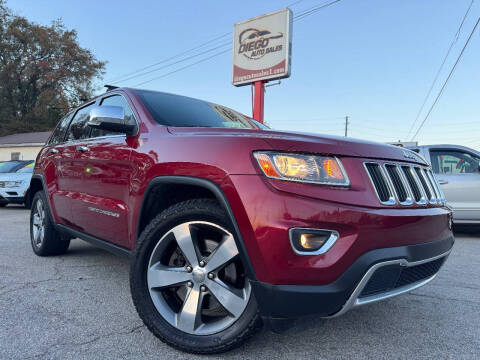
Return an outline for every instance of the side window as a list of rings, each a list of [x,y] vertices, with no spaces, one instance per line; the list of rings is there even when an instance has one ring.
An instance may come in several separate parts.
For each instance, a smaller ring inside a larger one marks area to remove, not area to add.
[[[132,110],[124,97],[120,95],[112,95],[114,96],[107,97],[102,100],[100,106],[118,106],[124,108],[125,118],[125,123],[129,124],[136,125],[136,122]],[[98,129],[92,129],[91,137],[98,137],[102,136],[115,135],[119,134],[119,133]]]
[[[433,171],[438,174],[446,174],[450,175],[470,173],[475,173],[479,171],[479,164],[480,158],[465,152],[453,150],[431,150],[430,153]]]
[[[49,144],[57,144],[63,142],[68,125],[72,115],[72,113],[69,113],[61,120],[54,131],[53,135],[50,139]]]
[[[89,118],[90,110],[96,105],[93,103],[89,105],[78,110],[75,115],[72,121],[68,130],[68,135],[67,140],[70,141],[75,140],[84,139],[89,137],[89,133],[91,128],[87,125]]]

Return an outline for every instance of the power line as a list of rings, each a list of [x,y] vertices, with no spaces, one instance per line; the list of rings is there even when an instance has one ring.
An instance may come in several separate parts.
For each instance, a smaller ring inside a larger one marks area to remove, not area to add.
[[[132,86],[134,87],[145,84],[150,82],[167,76],[177,72],[181,71],[197,64],[211,59],[224,53],[231,50],[230,49],[217,53],[209,57],[205,58],[193,63],[178,69],[159,76],[145,81],[140,83]],[[308,13],[306,16],[308,16],[318,11],[323,8],[328,7],[342,0],[335,0],[330,2],[316,7],[312,9],[309,9],[298,15],[302,16]],[[134,78],[142,75],[136,75],[131,77]],[[294,16],[293,21],[296,21],[296,18]],[[191,56],[191,58],[198,56],[199,55]],[[220,47],[224,45],[220,45]],[[180,62],[182,61],[177,61]],[[155,70],[156,71],[159,69]]]
[[[468,45],[477,27],[480,22],[480,17],[479,17],[468,38],[458,57],[443,85],[440,90],[433,103],[421,124],[411,139],[412,140],[415,138],[423,127],[442,94],[445,88],[453,74],[458,64],[462,57],[464,52]]]
[[[122,82],[126,81],[152,73],[163,69],[177,64],[194,58],[200,56],[218,49],[226,46],[231,44],[229,43],[225,44],[223,44],[209,49],[194,55],[181,59],[171,63],[152,70],[151,70],[125,78],[121,80]]]
[[[474,0],[472,0],[458,28],[445,56],[444,57],[442,62],[427,93],[419,110],[414,121],[411,126],[408,133],[407,138],[411,134],[418,120],[433,89],[436,83],[450,53],[456,43],[457,42],[462,28],[474,2]]]
[[[143,70],[147,69],[176,58],[195,49],[202,47],[210,42],[217,40],[225,36],[230,34],[230,32],[223,35],[203,44],[199,46],[186,51],[182,53],[167,59],[161,61],[130,73],[132,76],[125,78],[121,78],[121,80],[113,81],[113,83],[117,83],[120,81],[125,81],[148,74],[176,64],[199,56],[203,54],[214,50],[227,45],[231,45],[231,42],[226,42],[214,48],[210,49],[198,54],[193,55],[187,58],[179,60],[175,62],[150,71],[139,74],[137,74]],[[306,16],[310,15],[319,10],[342,0],[336,0],[305,11],[299,15],[304,15],[307,11],[308,13]],[[191,64],[194,65],[200,63],[207,60],[202,60]],[[298,2],[293,3],[287,6],[293,6],[301,1],[296,1]],[[178,71],[173,71],[166,74],[167,75],[172,74]],[[220,55],[224,52],[220,52],[216,56]],[[190,67],[190,65],[182,68],[181,69]],[[211,56],[213,57],[208,57],[209,60],[215,56]],[[147,81],[140,84],[143,84],[151,81]],[[165,77],[163,75],[157,78]],[[295,22],[295,16],[293,20]]]
[[[190,64],[183,67],[156,77],[140,83],[139,83],[133,86],[135,87],[139,86],[150,82],[167,76],[172,74],[183,70],[200,63],[208,60],[225,53],[231,51],[231,49],[227,49],[227,50],[222,51],[206,58],[204,58],[196,62]]]
[[[324,8],[332,5],[342,0],[335,0],[327,3],[322,4],[322,5],[310,8],[299,14],[293,17],[293,20],[300,20],[311,15]]]
[[[225,37],[231,34],[231,32],[227,32],[222,35],[218,36],[199,45],[192,48],[186,50],[170,57],[159,61],[155,63],[136,70],[118,77],[115,79],[106,82],[108,83],[115,83],[123,80],[124,78],[151,68],[163,63],[170,61],[187,54],[195,50],[197,50],[207,45]]]
[[[126,81],[131,79],[133,74],[137,74],[144,71],[152,68],[156,66],[178,58],[182,56],[192,52],[226,37],[231,35],[231,31],[223,34],[205,42],[199,45],[186,50],[170,57],[159,61],[150,65],[141,68],[125,74],[113,79],[105,82],[110,83],[117,83],[121,81]],[[290,7],[297,5],[305,0],[298,0],[285,6]],[[173,63],[152,71],[157,71],[169,66],[176,64],[177,63]],[[223,46],[231,43],[229,40],[228,42],[223,43],[218,47]],[[200,53],[188,58],[189,59],[196,56],[200,56],[204,53]],[[211,52],[215,49],[210,49]],[[142,77],[142,74],[137,75]],[[186,61],[187,59],[181,60]]]

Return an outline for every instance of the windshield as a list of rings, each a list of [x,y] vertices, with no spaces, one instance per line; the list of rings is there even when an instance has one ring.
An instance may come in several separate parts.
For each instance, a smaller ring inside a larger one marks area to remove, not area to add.
[[[141,90],[136,90],[136,92],[156,122],[162,125],[176,127],[206,127],[229,128],[258,129],[262,127],[255,123],[249,118],[233,110],[220,105],[210,103],[200,100],[181,96],[158,92]]]
[[[15,172],[20,173],[33,173],[34,165],[34,163],[33,162],[24,166]]]
[[[15,172],[20,168],[21,168],[24,163],[23,161],[10,161],[6,162],[0,163],[0,173],[8,173]]]

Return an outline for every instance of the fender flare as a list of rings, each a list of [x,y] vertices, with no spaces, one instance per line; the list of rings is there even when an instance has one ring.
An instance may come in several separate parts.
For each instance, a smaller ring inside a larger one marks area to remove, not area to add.
[[[50,198],[48,194],[46,185],[44,177],[42,174],[34,174],[31,179],[29,188],[28,195],[29,196],[28,201],[30,204],[33,199],[34,194],[32,194],[30,190],[32,182],[37,179],[41,181],[42,185],[42,190],[40,191],[44,191],[45,196],[47,200],[48,213],[53,224],[56,226],[56,224],[54,220]],[[27,198],[26,201],[27,203]]]
[[[226,196],[219,186],[213,182],[202,178],[183,176],[170,176],[166,175],[153,178],[149,183],[144,193],[137,221],[137,229],[136,233],[138,239],[140,235],[140,226],[145,206],[146,200],[150,192],[154,187],[159,185],[174,184],[190,185],[204,188],[212,192],[217,200],[226,212],[233,226],[236,244],[240,254],[241,259],[245,269],[246,275],[250,280],[257,280],[254,269],[247,251],[239,228],[232,210]]]

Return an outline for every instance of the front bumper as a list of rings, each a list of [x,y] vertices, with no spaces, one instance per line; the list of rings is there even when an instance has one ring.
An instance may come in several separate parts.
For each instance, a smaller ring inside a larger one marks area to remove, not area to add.
[[[4,188],[0,189],[0,202],[3,203],[12,203],[21,204],[25,202],[25,196],[26,190],[23,188]]]
[[[339,316],[354,307],[385,299],[411,291],[427,283],[432,280],[448,256],[454,243],[453,235],[441,240],[421,244],[372,250],[362,255],[336,280],[329,284],[316,286],[306,285],[273,285],[257,281],[252,281],[253,290],[262,316],[271,319],[293,318],[315,314],[325,317]]]

